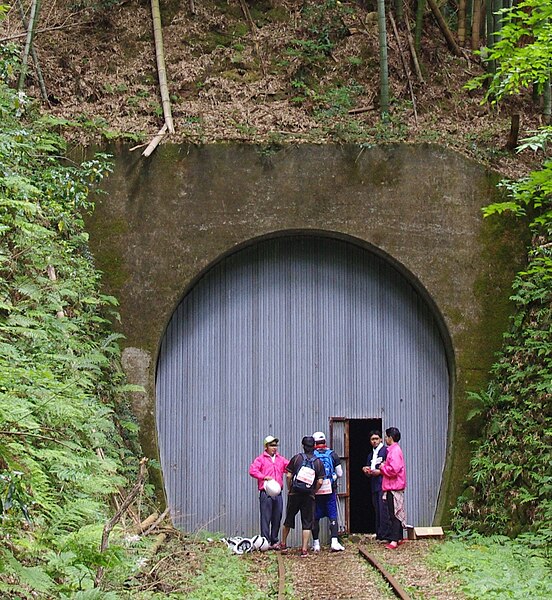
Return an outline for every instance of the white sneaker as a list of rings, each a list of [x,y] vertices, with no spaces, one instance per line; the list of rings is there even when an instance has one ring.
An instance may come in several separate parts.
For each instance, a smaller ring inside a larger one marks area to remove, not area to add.
[[[315,552],[320,552],[320,544],[319,540],[314,540],[312,550]]]
[[[338,551],[344,551],[344,546],[341,545],[337,539],[338,538],[332,538],[331,545],[331,551],[337,552]]]

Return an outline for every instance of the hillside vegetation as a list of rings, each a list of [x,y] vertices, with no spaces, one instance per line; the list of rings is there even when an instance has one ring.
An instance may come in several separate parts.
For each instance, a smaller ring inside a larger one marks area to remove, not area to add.
[[[390,109],[385,119],[381,116],[376,3],[290,0],[248,3],[252,23],[237,0],[166,2],[163,7],[164,32],[176,134],[168,141],[202,143],[217,141],[255,142],[267,146],[306,142],[333,143],[439,142],[507,173],[507,202],[486,208],[487,218],[499,219],[504,212],[517,214],[531,229],[533,240],[525,270],[518,274],[511,294],[515,312],[487,388],[473,395],[473,416],[481,426],[465,488],[454,512],[456,531],[498,536],[489,541],[454,542],[441,556],[441,566],[470,572],[472,598],[495,588],[494,597],[524,597],[536,589],[546,597],[552,538],[552,477],[549,470],[552,429],[552,163],[549,150],[552,131],[539,112],[547,105],[552,57],[552,5],[545,0],[523,0],[519,13],[512,11],[484,64],[465,48],[459,56],[452,54],[428,10],[421,11],[423,26],[420,54],[424,83],[402,65],[399,49],[407,55],[405,20],[397,15],[398,38],[389,33]],[[181,563],[175,562],[171,584],[156,572],[158,596],[146,586],[142,597],[132,592],[150,541],[127,535],[152,508],[148,486],[135,502],[136,511],[112,531],[108,546],[100,547],[102,532],[136,480],[140,458],[136,426],[127,408],[125,379],[119,364],[119,336],[113,332],[117,300],[101,293],[101,275],[94,267],[81,215],[93,208],[88,195],[110,170],[109,157],[101,154],[77,166],[67,158],[67,144],[118,138],[137,144],[146,143],[162,124],[147,3],[137,1],[52,5],[43,15],[36,41],[49,99],[41,102],[37,74],[30,68],[23,90],[17,92],[24,38],[13,38],[24,30],[15,6],[0,5],[2,36],[0,54],[0,595],[9,598],[105,598],[186,596],[190,589],[213,589],[203,572],[232,573],[236,589],[253,595],[244,564],[234,561],[230,571],[223,552],[210,553],[198,542],[182,551],[190,580],[180,575]],[[471,575],[490,557],[509,571],[514,568],[492,544],[523,554],[523,569],[507,591],[494,562],[481,580]],[[522,115],[520,153],[504,148],[513,115]],[[452,2],[440,5],[453,32],[458,20]],[[416,3],[399,3],[413,24]],[[463,88],[475,75],[485,87]],[[517,537],[516,547],[503,535]],[[175,559],[174,547],[164,556]]]

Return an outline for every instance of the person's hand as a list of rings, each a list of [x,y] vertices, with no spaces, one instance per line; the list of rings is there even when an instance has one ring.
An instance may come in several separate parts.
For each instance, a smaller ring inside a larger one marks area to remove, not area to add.
[[[264,479],[264,481],[269,481],[273,479],[273,478],[269,476],[265,476]]]
[[[361,468],[363,469],[362,470],[365,475],[370,476],[371,474],[371,472],[370,467],[366,466],[365,466]]]

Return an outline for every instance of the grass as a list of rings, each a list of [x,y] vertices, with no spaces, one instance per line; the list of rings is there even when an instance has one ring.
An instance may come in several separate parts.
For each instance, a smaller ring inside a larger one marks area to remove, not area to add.
[[[529,541],[517,541],[501,536],[486,538],[478,536],[461,539],[452,539],[436,547],[428,559],[431,565],[445,571],[454,573],[462,582],[462,590],[469,599],[479,599],[483,597],[490,599],[522,599],[543,600],[552,598],[552,571],[549,551],[530,547]]]

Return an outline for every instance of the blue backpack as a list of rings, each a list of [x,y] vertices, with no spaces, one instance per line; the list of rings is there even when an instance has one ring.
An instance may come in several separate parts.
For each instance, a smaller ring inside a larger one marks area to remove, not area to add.
[[[321,460],[324,466],[325,470],[325,478],[328,479],[333,483],[335,478],[335,469],[331,454],[332,454],[332,450],[328,448],[323,450],[315,450],[314,455]]]

